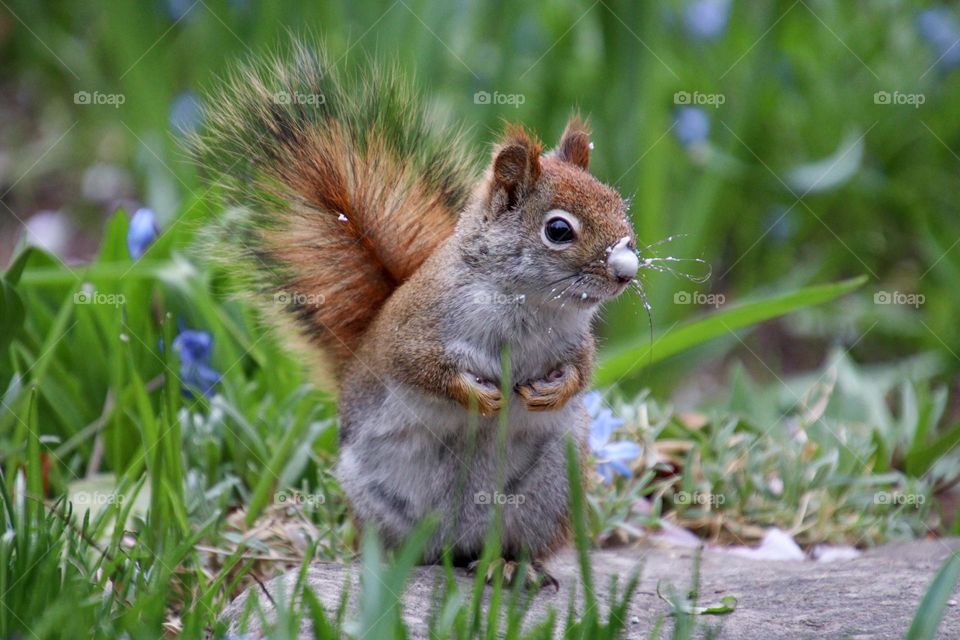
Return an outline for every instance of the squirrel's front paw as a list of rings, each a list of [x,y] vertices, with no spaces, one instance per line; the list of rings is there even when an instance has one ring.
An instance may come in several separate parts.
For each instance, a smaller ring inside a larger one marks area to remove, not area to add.
[[[516,386],[515,390],[522,398],[528,410],[533,411],[549,411],[561,409],[580,389],[581,381],[578,369],[574,365],[567,364],[553,371],[545,378]]]
[[[502,406],[503,402],[501,391],[495,382],[483,378],[468,372],[461,372],[454,382],[454,398],[469,410],[474,407],[481,416],[489,417],[497,414]]]

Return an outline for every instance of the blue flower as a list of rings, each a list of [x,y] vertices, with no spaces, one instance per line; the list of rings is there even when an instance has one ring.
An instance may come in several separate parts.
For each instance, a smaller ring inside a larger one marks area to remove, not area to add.
[[[629,441],[609,441],[615,430],[624,424],[623,420],[614,416],[611,410],[603,406],[601,393],[595,391],[587,394],[584,399],[588,412],[592,418],[588,442],[591,450],[597,461],[597,471],[608,485],[616,475],[632,477],[633,473],[628,464],[640,455],[641,449],[637,443]]]
[[[795,216],[792,210],[782,205],[778,205],[770,210],[764,217],[764,226],[767,230],[766,232],[774,242],[775,244],[782,245],[788,242],[795,234],[797,225]]]
[[[215,388],[221,378],[220,373],[208,365],[201,363],[190,365],[181,365],[181,377],[184,387],[183,391],[188,397],[193,395],[192,391],[197,390],[206,397],[211,397],[214,393]]]
[[[937,64],[945,68],[950,68],[960,64],[960,24],[954,14],[944,7],[936,7],[924,11],[917,17],[917,28],[920,34],[931,46],[938,60]]]
[[[709,115],[702,109],[697,107],[687,106],[679,108],[676,112],[674,123],[674,133],[679,142],[686,147],[698,146],[706,142],[709,135],[710,127]]]
[[[166,8],[168,17],[176,23],[179,22],[185,18],[194,10],[197,3],[190,0],[166,0]]]
[[[685,28],[691,37],[700,40],[712,40],[724,34],[727,25],[731,6],[730,0],[693,0],[688,2],[683,12],[683,20]]]
[[[186,91],[178,95],[174,100],[171,106],[169,116],[169,123],[172,130],[179,135],[184,135],[196,132],[200,127],[203,117],[203,110],[200,100],[194,92]]]
[[[127,245],[130,256],[135,260],[139,259],[156,239],[159,233],[154,212],[147,208],[141,208],[136,211],[130,221],[127,236]]]
[[[179,334],[175,337],[173,345],[175,350],[179,352],[181,361],[194,363],[201,362],[208,362],[212,351],[212,345],[213,341],[212,336],[209,332],[198,330],[186,329],[182,329]]]
[[[210,359],[212,352],[213,338],[209,332],[198,330],[184,329],[174,338],[173,347],[180,355],[180,377],[184,387],[184,395],[191,396],[193,390],[198,390],[205,396],[210,397],[221,376],[210,364]]]

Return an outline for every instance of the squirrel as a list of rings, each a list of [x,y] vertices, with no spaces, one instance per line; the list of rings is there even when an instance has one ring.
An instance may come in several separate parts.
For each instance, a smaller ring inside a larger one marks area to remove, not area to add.
[[[584,458],[590,419],[582,399],[594,365],[592,322],[601,304],[620,294],[634,279],[639,268],[635,236],[623,197],[588,172],[592,144],[586,122],[573,115],[555,148],[546,152],[536,137],[521,126],[507,125],[485,169],[481,169],[461,130],[442,123],[399,70],[369,63],[359,76],[337,73],[324,52],[295,41],[290,52],[240,66],[206,102],[204,129],[192,139],[194,156],[223,195],[226,207],[217,248],[297,355],[310,361],[318,384],[339,393],[339,455],[336,473],[359,527],[374,527],[387,547],[397,547],[430,512],[442,514],[440,529],[428,543],[421,560],[432,564],[449,550],[457,564],[476,565],[495,506],[502,503],[501,561],[513,567],[523,556],[542,578],[552,581],[543,564],[572,535],[564,444],[570,435]],[[498,419],[506,411],[505,442],[498,442]],[[504,349],[508,354],[508,371],[502,371]]]

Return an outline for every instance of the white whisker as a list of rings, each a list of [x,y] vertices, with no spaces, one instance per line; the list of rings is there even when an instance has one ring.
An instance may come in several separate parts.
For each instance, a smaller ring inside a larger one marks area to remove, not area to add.
[[[648,319],[649,344],[648,353],[648,366],[652,365],[653,335],[653,328],[652,307],[646,294],[646,292],[640,280],[634,279],[631,283],[631,287],[637,292],[640,298]]]
[[[660,272],[670,273],[675,276],[682,278],[695,283],[704,283],[712,276],[712,268],[706,261],[698,258],[678,258],[677,257],[650,257],[641,259],[640,264],[640,269],[651,269]],[[690,263],[690,262],[698,264],[706,268],[706,273],[700,275],[688,273],[666,266],[662,263]]]
[[[662,239],[657,241],[637,250],[638,255],[641,253],[658,246],[674,241],[675,239],[682,238],[687,236],[687,234],[675,234]]]

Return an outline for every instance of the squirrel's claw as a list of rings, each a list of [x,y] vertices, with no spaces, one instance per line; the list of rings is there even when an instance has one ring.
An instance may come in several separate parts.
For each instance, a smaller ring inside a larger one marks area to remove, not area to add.
[[[529,589],[538,590],[546,586],[551,586],[559,592],[559,581],[547,572],[542,562],[534,561],[527,568],[523,575],[524,586]],[[492,584],[496,576],[496,569],[502,567],[502,576],[504,584],[512,586],[518,577],[519,565],[514,561],[501,558],[496,558],[487,566],[485,580],[486,584]],[[475,559],[467,566],[466,570],[469,575],[475,575],[479,569],[480,561]]]
[[[514,389],[520,395],[529,411],[551,411],[560,409],[576,394],[580,387],[580,378],[578,370],[575,366],[568,364],[553,371],[545,378],[532,381],[526,384],[519,385]]]
[[[528,575],[528,581],[532,579],[538,589],[548,586],[552,586],[555,590],[555,592],[559,592],[560,584],[558,580],[551,574],[547,571],[543,563],[539,561],[534,561],[531,565]]]
[[[453,396],[468,410],[475,409],[481,416],[488,417],[496,415],[502,407],[503,399],[499,387],[493,382],[467,372],[463,372],[457,377]]]

